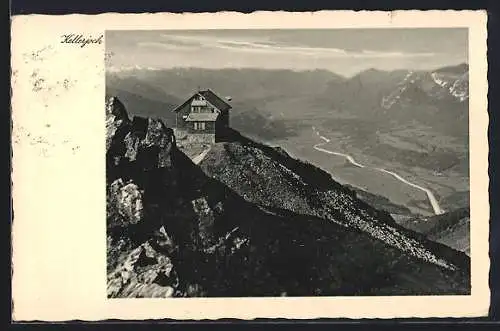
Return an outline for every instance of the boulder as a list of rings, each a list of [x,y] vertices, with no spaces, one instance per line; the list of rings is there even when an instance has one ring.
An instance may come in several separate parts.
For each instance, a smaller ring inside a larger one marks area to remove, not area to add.
[[[155,244],[163,250],[169,253],[173,253],[177,248],[172,238],[168,233],[164,224],[158,230],[153,232],[153,237]]]
[[[111,204],[113,208],[120,216],[121,224],[119,225],[126,226],[132,224],[137,224],[144,219],[144,211],[143,194],[137,185],[132,182],[124,183],[123,179],[116,179],[110,186],[108,204]]]
[[[198,235],[203,247],[206,247],[213,244],[214,240],[214,230],[215,216],[213,211],[208,204],[207,200],[203,197],[191,201],[192,206],[197,218],[198,228]]]
[[[129,253],[125,260],[116,267],[115,270],[108,275],[108,282],[107,293],[109,298],[116,297],[171,297],[178,286],[179,282],[170,258],[157,252],[148,241],[141,245]]]

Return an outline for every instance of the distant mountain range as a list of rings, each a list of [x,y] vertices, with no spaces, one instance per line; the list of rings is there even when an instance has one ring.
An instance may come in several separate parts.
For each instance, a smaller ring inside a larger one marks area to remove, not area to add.
[[[335,80],[330,83],[327,92],[316,102],[328,105],[332,108],[350,113],[355,113],[371,119],[377,120],[378,125],[388,120],[403,123],[418,121],[433,128],[440,133],[458,136],[468,133],[468,65],[460,65],[459,66],[440,69],[433,71],[414,71],[400,70],[388,72],[373,69],[365,71],[347,80]]]
[[[463,72],[459,73],[442,70],[431,72],[415,72],[411,71],[403,78],[401,82],[397,84],[397,88],[387,96],[383,97],[382,102],[382,108],[390,109],[397,103],[405,102],[426,101],[426,99],[431,99],[426,102],[441,101],[448,98],[450,102],[456,101],[461,102],[468,100],[468,69]]]
[[[442,68],[432,71],[416,71],[400,70],[389,72],[371,69],[362,72],[348,79],[325,70],[304,71],[246,69],[234,69],[212,70],[195,68],[159,70],[135,69],[119,72],[109,72],[106,76],[107,95],[118,95],[127,103],[135,104],[147,102],[153,106],[132,108],[142,112],[144,107],[149,112],[170,119],[169,109],[181,102],[199,87],[209,87],[223,95],[231,96],[234,104],[234,126],[244,132],[251,130],[249,123],[256,122],[253,134],[270,135],[281,135],[273,125],[262,126],[262,121],[271,122],[287,121],[314,117],[319,120],[330,115],[332,111],[359,115],[382,122],[389,118],[403,121],[418,120],[426,124],[432,124],[439,132],[460,134],[468,123],[467,103],[468,97],[468,64],[462,64],[457,66]],[[389,113],[385,110],[394,110]]]

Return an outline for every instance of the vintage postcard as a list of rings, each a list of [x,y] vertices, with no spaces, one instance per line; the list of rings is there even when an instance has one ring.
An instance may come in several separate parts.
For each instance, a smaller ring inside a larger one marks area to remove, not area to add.
[[[481,11],[412,11],[378,12],[322,11],[310,13],[279,12],[180,14],[120,14],[14,17],[12,21],[13,251],[13,319],[20,321],[101,320],[259,318],[315,319],[319,318],[469,317],[486,316],[489,307],[488,188],[486,13]]]

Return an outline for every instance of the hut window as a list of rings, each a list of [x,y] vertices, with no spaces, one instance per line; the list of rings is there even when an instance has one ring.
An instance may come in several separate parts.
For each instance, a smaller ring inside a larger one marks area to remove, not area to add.
[[[194,129],[197,130],[205,130],[205,122],[194,122]]]

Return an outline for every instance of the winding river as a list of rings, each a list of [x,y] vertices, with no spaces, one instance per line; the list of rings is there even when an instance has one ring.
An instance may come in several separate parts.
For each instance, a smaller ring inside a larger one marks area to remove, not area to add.
[[[360,168],[369,168],[392,176],[403,183],[412,187],[420,190],[425,192],[432,207],[435,215],[439,215],[444,213],[432,191],[424,187],[418,185],[414,183],[410,182],[398,174],[394,172],[381,168],[371,168],[364,165],[358,162],[350,155],[338,152],[335,152],[321,147],[330,142],[328,138],[321,136],[319,132],[313,126],[313,130],[323,142],[317,144],[313,146],[314,149],[321,152],[333,155],[341,156],[347,159],[351,164]]]

